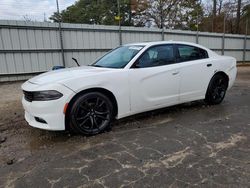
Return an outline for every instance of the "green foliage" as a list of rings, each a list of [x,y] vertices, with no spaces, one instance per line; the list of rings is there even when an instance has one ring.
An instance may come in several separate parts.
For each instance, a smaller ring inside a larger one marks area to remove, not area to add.
[[[59,14],[55,12],[49,19],[57,23],[60,20],[66,23],[82,23],[89,24],[112,25],[117,25],[120,23],[114,18],[118,16],[118,1],[120,2],[120,8],[121,26],[128,26],[153,27],[172,29],[191,30],[195,30],[213,32],[223,32],[224,17],[226,17],[226,27],[225,31],[228,33],[245,33],[246,29],[246,21],[250,22],[250,4],[245,0],[241,0],[246,3],[243,4],[239,23],[239,31],[235,31],[235,25],[237,25],[237,21],[235,18],[236,3],[232,3],[228,0],[219,0],[219,8],[214,17],[212,10],[209,4],[213,4],[213,1],[207,1],[207,6],[202,0],[77,0],[74,4],[68,7]],[[250,24],[248,24],[248,28],[250,28]]]
[[[204,14],[202,5],[201,4],[200,0],[186,0],[185,2],[184,0],[181,6],[184,7],[185,10],[181,10],[179,16],[181,21],[182,27],[179,29],[197,30],[197,24],[199,25],[202,19]],[[185,12],[185,14],[182,13]]]
[[[117,0],[79,0],[74,3],[76,4],[69,6],[65,11],[64,9],[61,13],[59,17],[57,13],[55,13],[49,18],[55,22],[58,22],[61,17],[62,22],[69,23],[77,23],[94,24],[113,25],[117,25],[118,21],[115,20],[115,16],[118,16],[118,11]],[[120,0],[120,4],[121,24],[124,25],[133,25],[131,22],[131,12],[129,2],[129,0]]]
[[[248,4],[243,7],[242,16],[243,19],[248,19],[249,22],[250,18],[250,4]]]
[[[161,27],[183,29],[196,30],[196,26],[197,12],[199,17],[201,17],[203,13],[202,7],[199,0],[146,0],[148,1],[134,0],[133,2],[130,0],[119,0],[120,2],[121,25],[126,26],[134,25],[135,26],[145,26],[146,23],[151,22],[155,23],[157,27]],[[69,23],[102,24],[103,25],[118,25],[118,21],[115,20],[115,16],[118,16],[118,7],[117,0],[78,0],[72,5],[63,10],[59,15],[56,12],[49,18],[55,22],[57,22],[61,19],[62,22]],[[132,15],[131,11],[131,4],[136,4],[136,9]],[[154,25],[153,23],[149,25]]]

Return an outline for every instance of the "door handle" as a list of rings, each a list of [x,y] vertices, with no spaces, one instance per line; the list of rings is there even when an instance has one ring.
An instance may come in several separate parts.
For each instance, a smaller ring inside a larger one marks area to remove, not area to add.
[[[172,72],[172,75],[176,75],[180,72],[179,71],[176,71]]]
[[[208,67],[212,66],[212,64],[207,64],[207,68]]]

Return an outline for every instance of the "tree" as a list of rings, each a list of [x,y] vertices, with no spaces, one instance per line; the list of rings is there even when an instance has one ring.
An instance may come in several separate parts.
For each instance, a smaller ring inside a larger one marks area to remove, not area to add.
[[[215,0],[213,0],[213,16],[212,29],[212,33],[214,31],[215,25],[216,9],[217,1]]]
[[[55,13],[51,16],[50,17],[49,19],[55,22],[59,22],[62,18],[62,15],[57,13],[58,12],[53,12]]]
[[[30,16],[26,14],[27,15],[23,15],[23,20],[26,22],[28,22],[37,21],[33,19],[32,20],[31,16]]]
[[[142,6],[144,7],[143,11],[136,15],[137,21],[134,22],[136,23],[140,23],[140,24],[144,23],[147,26],[152,26],[154,25],[159,28],[182,29],[189,29],[194,30],[196,29],[197,19],[198,17],[202,17],[203,12],[200,0],[148,0],[147,3],[148,6]]]
[[[241,6],[241,0],[238,0],[237,7],[237,12],[236,25],[236,33],[239,33],[240,20]]]
[[[244,6],[242,12],[242,18],[246,20],[248,19],[249,22],[250,20],[250,4],[248,4]]]
[[[78,0],[72,5],[68,7],[64,10],[59,15],[55,12],[49,19],[55,21],[53,22],[58,22],[60,18],[62,22],[71,23],[77,23],[94,24],[115,25],[119,23],[115,20],[115,16],[119,15],[118,14],[118,9],[117,0]],[[123,25],[132,25],[131,20],[131,13],[129,0],[120,0],[121,23]]]
[[[219,5],[218,12],[219,16],[221,13],[223,2],[223,0],[219,0]]]
[[[179,11],[177,16],[179,19],[175,28],[178,29],[193,30],[197,30],[198,28],[198,26],[201,22],[203,18],[204,14],[203,8],[200,0],[186,0],[181,3],[180,11]]]
[[[149,6],[148,0],[132,0],[130,1],[131,5],[131,16],[135,27],[136,26],[142,27],[144,26],[149,27],[153,26],[151,24],[151,20],[150,20],[148,15],[147,14]]]
[[[249,0],[211,0],[213,1],[203,0],[119,0],[120,4],[121,21],[121,25],[147,27],[153,27],[173,29],[196,30],[199,25],[199,31],[216,32],[223,32],[224,18],[226,18],[226,33],[245,33],[246,21],[250,19],[250,7]],[[118,11],[117,0],[77,0],[74,4],[68,7],[59,14],[55,13],[49,18],[55,22],[60,21],[70,23],[103,24],[101,25],[117,25],[118,21],[115,20],[115,16],[118,16]]]
[[[249,0],[216,0],[216,10],[214,5],[215,1],[214,0],[212,1],[203,1],[203,8],[206,12],[201,22],[201,28],[200,26],[201,31],[218,32],[223,32],[224,18],[225,20],[225,33],[229,33],[245,34],[246,20],[248,16],[250,19],[250,15],[245,12],[247,12],[246,10],[249,5],[250,8],[250,5]]]
[[[244,34],[248,34],[250,33],[250,4],[248,4],[244,6],[242,12],[242,19],[243,21],[241,25],[240,24],[242,32]],[[246,27],[247,25],[247,29]],[[246,23],[247,22],[249,23]],[[247,30],[247,33],[246,32]]]
[[[164,28],[162,27],[171,28],[174,26],[174,22],[176,17],[176,14],[180,6],[180,3],[184,0],[149,0],[148,3],[149,4],[148,8],[146,12],[146,16],[148,17],[148,20],[150,20],[156,24],[158,28]]]

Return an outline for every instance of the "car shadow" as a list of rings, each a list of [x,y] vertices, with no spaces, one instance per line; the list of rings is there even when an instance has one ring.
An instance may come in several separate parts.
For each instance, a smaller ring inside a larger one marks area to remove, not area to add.
[[[154,127],[157,123],[158,122],[162,122],[161,119],[171,118],[171,116],[175,116],[185,111],[204,107],[208,107],[210,105],[208,105],[202,100],[197,100],[199,101],[195,101],[176,105],[168,107],[166,107],[154,110],[141,113],[137,114],[117,120],[114,121],[112,130],[122,129],[126,129],[133,128],[138,124],[139,128],[144,125],[149,126],[150,126],[151,123]]]
[[[100,134],[94,136],[90,136],[82,135],[68,131],[49,131],[37,129],[29,127],[30,132],[33,132],[26,136],[27,140],[29,143],[29,149],[33,151],[40,149],[46,149],[47,147],[51,147],[62,144],[66,142],[74,143],[78,142],[82,143],[90,141],[95,143],[102,142],[106,139],[111,140],[116,133],[122,131],[129,131],[134,129],[143,128],[149,128],[154,126],[158,126],[169,121],[173,117],[178,118],[183,112],[198,109],[204,108],[208,106],[202,101],[193,101],[195,102],[190,102],[169,107],[159,109],[138,114],[117,120],[113,121],[111,128]]]

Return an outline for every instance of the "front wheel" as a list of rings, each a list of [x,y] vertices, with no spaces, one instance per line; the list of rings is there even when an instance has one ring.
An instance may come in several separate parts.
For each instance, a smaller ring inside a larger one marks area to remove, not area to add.
[[[225,96],[227,88],[228,82],[224,75],[218,74],[214,76],[213,77],[210,82],[208,87],[206,95],[205,100],[207,103],[212,105],[216,104],[220,104],[223,100]]]
[[[70,110],[69,116],[70,120],[70,128],[75,132],[76,132],[87,135],[94,135],[102,132],[107,129],[110,125],[111,121],[113,117],[113,107],[112,103],[109,98],[101,93],[97,92],[91,92],[78,96],[74,102]]]

